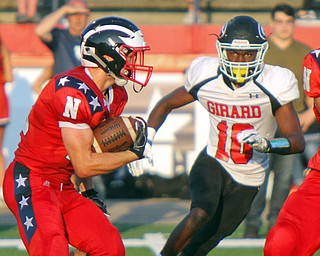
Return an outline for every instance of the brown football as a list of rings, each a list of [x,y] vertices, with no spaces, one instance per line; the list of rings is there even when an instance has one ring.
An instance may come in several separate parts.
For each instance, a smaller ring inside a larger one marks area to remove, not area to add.
[[[129,116],[119,116],[104,120],[93,130],[94,138],[93,149],[94,147],[94,152],[100,153],[103,152],[115,152],[124,151],[130,148],[133,144],[136,138],[136,122],[139,122],[139,120],[133,117]]]

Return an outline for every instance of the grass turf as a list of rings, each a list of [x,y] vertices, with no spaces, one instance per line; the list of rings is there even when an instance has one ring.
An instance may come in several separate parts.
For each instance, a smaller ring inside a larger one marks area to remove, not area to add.
[[[136,238],[142,238],[145,233],[164,233],[167,237],[174,227],[174,225],[154,224],[141,225],[127,224],[122,223],[120,224],[114,224],[119,230],[121,234],[123,239]],[[263,248],[216,248],[207,255],[212,256],[263,256]],[[9,238],[19,238],[19,234],[16,225],[0,225],[0,239]],[[154,256],[154,253],[150,249],[145,247],[137,248],[132,248],[128,247],[130,248],[126,248],[126,256]],[[26,251],[22,251],[15,248],[0,249],[0,255],[21,256],[25,256],[27,255]],[[243,232],[243,226],[241,225],[229,238],[242,238]],[[267,231],[266,227],[263,227],[260,233],[261,237],[266,235]],[[320,251],[314,255],[316,256],[320,256]]]

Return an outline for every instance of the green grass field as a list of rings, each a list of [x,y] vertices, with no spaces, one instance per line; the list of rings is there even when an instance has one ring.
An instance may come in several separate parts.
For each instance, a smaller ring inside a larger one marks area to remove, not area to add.
[[[143,225],[126,224],[120,223],[122,224],[114,224],[120,231],[123,239],[136,238],[142,238],[145,233],[162,233],[168,236],[171,231],[174,227],[174,225],[153,224]],[[223,256],[256,256],[263,255],[262,248],[258,249],[249,249],[251,248],[245,249],[216,249],[208,255]],[[15,238],[19,238],[18,230],[16,225],[2,225],[0,228],[0,239]],[[148,248],[126,248],[127,256],[154,256],[154,253]],[[0,249],[0,255],[21,256],[25,256],[27,255],[26,251],[22,251],[15,248],[9,248],[7,249]],[[238,227],[240,228],[232,235],[232,238],[241,238],[243,232],[242,227]]]
[[[162,233],[168,236],[171,231],[174,227],[174,225],[152,224],[142,225],[126,224],[120,223],[122,224],[114,224],[120,231],[123,239],[136,238],[143,238],[145,233]],[[233,248],[231,249],[217,248],[211,252],[208,256],[263,256],[263,248]],[[19,238],[18,230],[16,225],[2,225],[0,228],[0,239],[15,238]],[[126,255],[129,256],[156,256],[150,249],[145,247],[137,248],[126,248]],[[26,251],[19,250],[15,248],[8,248],[6,249],[0,249],[0,255],[7,256],[7,255],[14,256],[25,256],[27,255]],[[243,232],[243,226],[240,226],[236,232],[229,238],[242,238]],[[262,236],[266,234],[266,227],[263,227],[261,231]],[[320,256],[320,251],[314,255]]]

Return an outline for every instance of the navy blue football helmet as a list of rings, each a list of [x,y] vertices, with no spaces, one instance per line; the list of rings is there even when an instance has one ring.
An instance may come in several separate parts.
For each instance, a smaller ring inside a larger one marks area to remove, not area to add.
[[[253,18],[249,16],[236,16],[227,22],[223,27],[216,43],[220,64],[220,68],[223,73],[233,81],[237,83],[243,83],[251,78],[256,76],[263,71],[264,63],[264,57],[268,47],[267,39],[264,31],[260,23],[259,23]],[[256,57],[254,61],[248,62],[233,62],[228,60],[227,55],[227,50],[235,50],[256,51]]]
[[[125,85],[129,80],[142,86],[143,87],[147,85],[152,73],[153,67],[144,64],[144,52],[151,49],[144,40],[142,32],[135,24],[128,20],[123,18],[110,16],[112,17],[104,17],[94,21],[86,27],[82,33],[80,49],[81,53],[81,62],[84,67],[99,67],[116,79],[115,83],[121,86]],[[106,55],[113,59],[108,61],[105,55]]]

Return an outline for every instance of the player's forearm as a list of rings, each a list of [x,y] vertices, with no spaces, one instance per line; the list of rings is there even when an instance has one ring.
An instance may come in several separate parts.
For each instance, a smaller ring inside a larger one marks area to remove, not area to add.
[[[292,135],[286,138],[289,140],[290,144],[290,152],[288,153],[300,153],[304,151],[305,145],[305,141],[303,135],[301,133],[297,133],[299,134]]]
[[[172,111],[172,107],[163,99],[160,100],[152,110],[148,118],[148,126],[153,128],[157,131],[165,121],[167,117],[170,113]]]
[[[42,38],[54,28],[61,18],[65,16],[66,15],[66,11],[65,6],[62,6],[54,12],[53,12],[42,19],[40,23],[37,26],[35,30],[36,34],[41,38]]]
[[[148,118],[148,127],[152,127],[156,130],[160,129],[159,128],[163,123],[166,119],[166,118],[173,109],[177,109],[186,105],[194,101],[195,100],[192,95],[188,93],[184,87],[185,86],[180,86],[172,92],[162,98],[156,105],[151,112]]]
[[[259,144],[258,148],[260,149],[260,147],[266,150],[263,152],[269,153],[273,153],[285,155],[290,154],[303,152],[305,145],[304,137],[300,134],[296,134],[298,135],[291,136],[287,138],[281,137],[283,138],[265,139],[264,137],[264,139],[266,143],[261,147]],[[255,145],[253,145],[254,147],[255,149]]]
[[[110,173],[119,168],[133,161],[138,160],[138,156],[128,150],[123,152],[111,153],[94,153],[90,154],[90,157],[85,159],[84,157],[80,158],[76,160],[72,161],[76,175],[80,178],[83,179],[94,176]]]

